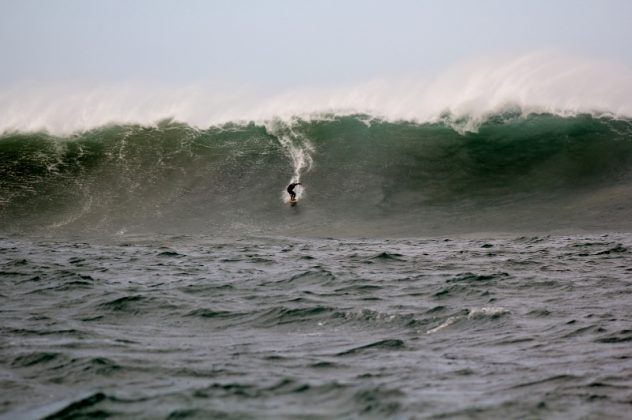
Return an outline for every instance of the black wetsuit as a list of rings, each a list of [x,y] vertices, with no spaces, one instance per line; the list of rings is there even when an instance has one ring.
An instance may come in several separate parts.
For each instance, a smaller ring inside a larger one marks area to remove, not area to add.
[[[296,193],[294,192],[294,188],[298,185],[303,185],[300,183],[292,183],[287,187],[287,191],[290,195],[290,199],[291,201],[295,201]]]

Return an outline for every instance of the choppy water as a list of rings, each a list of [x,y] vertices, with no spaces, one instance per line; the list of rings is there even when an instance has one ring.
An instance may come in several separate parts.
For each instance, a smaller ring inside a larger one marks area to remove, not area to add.
[[[0,412],[4,418],[61,418],[92,417],[179,418],[627,418],[632,402],[632,323],[632,236],[628,234],[588,234],[584,235],[522,237],[494,235],[416,239],[306,239],[277,236],[222,238],[210,236],[123,236],[109,240],[78,240],[47,237],[4,236],[0,241]]]

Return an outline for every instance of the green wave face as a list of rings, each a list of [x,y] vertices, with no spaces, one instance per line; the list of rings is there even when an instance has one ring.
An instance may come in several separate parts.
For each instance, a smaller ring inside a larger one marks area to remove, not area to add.
[[[632,121],[583,116],[564,118],[547,114],[524,117],[506,114],[491,117],[474,132],[460,133],[446,122],[420,125],[406,122],[385,122],[363,115],[315,120],[274,121],[261,125],[232,124],[201,130],[168,120],[153,127],[129,125],[104,127],[63,138],[41,133],[5,133],[0,139],[0,228],[5,231],[117,232],[122,231],[197,232],[231,231],[369,235],[378,232],[386,234],[414,234],[446,231],[576,229],[596,227],[627,228],[632,152]],[[286,184],[298,177],[304,185],[298,206],[292,208],[283,201]]]

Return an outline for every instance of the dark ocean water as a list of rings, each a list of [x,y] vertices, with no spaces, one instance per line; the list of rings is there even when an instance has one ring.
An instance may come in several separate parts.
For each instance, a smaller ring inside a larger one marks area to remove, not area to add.
[[[0,241],[1,293],[0,408],[5,418],[73,418],[94,417],[175,418],[626,418],[632,403],[631,303],[632,237],[628,234],[588,234],[569,236],[499,237],[448,237],[425,239],[309,239],[284,237],[138,236],[91,242],[45,238],[5,237]]]
[[[468,122],[446,119],[432,124],[381,121],[365,115],[217,126],[202,130],[169,120],[152,126],[112,125],[63,137],[45,133],[4,132],[0,142],[0,418],[474,418],[627,418],[632,406],[632,177],[632,126],[630,120],[591,116],[523,115],[511,112],[487,117],[473,132],[462,129]],[[286,184],[300,178],[299,205],[287,206]]]

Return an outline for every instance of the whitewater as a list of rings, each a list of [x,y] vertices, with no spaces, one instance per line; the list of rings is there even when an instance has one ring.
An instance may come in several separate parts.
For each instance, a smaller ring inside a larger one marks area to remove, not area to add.
[[[15,131],[46,131],[54,134],[65,135],[109,124],[137,124],[149,126],[167,118],[201,129],[228,123],[262,123],[276,119],[287,121],[297,117],[305,119],[320,119],[328,115],[366,114],[388,121],[408,121],[418,123],[432,123],[444,120],[447,114],[459,131],[472,131],[490,115],[501,113],[508,109],[518,109],[523,113],[549,113],[566,116],[582,113],[618,117],[632,117],[632,106],[629,99],[632,92],[632,77],[628,69],[614,63],[595,60],[556,51],[543,50],[517,56],[486,57],[462,62],[434,75],[413,74],[373,80],[349,85],[298,87],[277,91],[227,83],[200,83],[184,85],[170,85],[147,82],[108,84],[85,82],[47,84],[26,82],[0,91],[0,132]]]
[[[345,86],[302,87],[279,92],[209,83],[186,86],[29,84],[0,89],[0,358],[0,418],[57,419],[89,417],[152,418],[626,418],[632,396],[629,311],[632,288],[632,79],[628,68],[547,50],[520,56],[473,60],[431,77],[409,76]],[[298,205],[290,207],[285,189],[291,181],[301,181]]]

